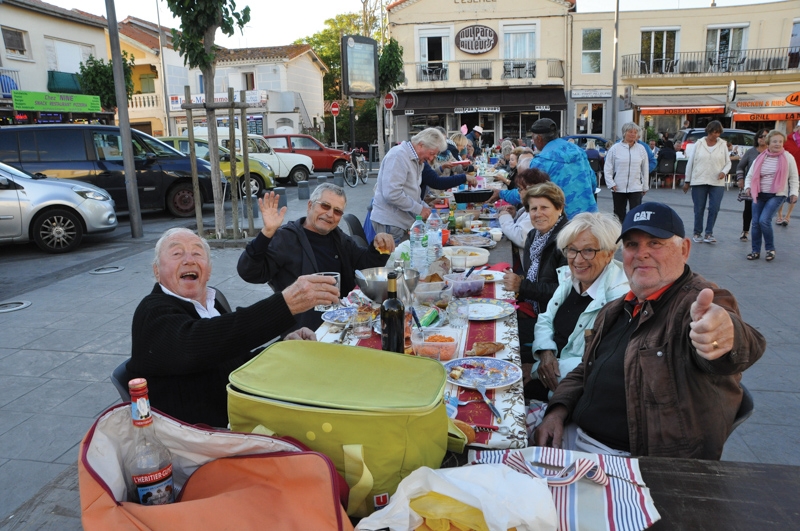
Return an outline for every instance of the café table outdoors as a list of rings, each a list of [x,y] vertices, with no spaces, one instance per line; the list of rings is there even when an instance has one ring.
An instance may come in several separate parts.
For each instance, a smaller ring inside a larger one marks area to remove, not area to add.
[[[497,420],[483,401],[458,407],[457,418],[473,426],[497,427],[498,429],[476,430],[476,440],[472,447],[495,449],[522,448],[527,447],[527,435],[525,425],[526,410],[524,402],[522,380],[504,388],[487,390],[487,396],[501,413],[501,421]],[[502,342],[506,347],[493,356],[498,359],[503,359],[520,367],[520,362],[516,312],[508,316],[494,321],[469,321],[467,328],[461,329],[445,326],[443,333],[458,336],[457,358],[464,357],[464,351],[471,349],[476,341]],[[513,302],[514,294],[503,289],[502,282],[486,282],[480,298],[498,299]],[[342,344],[361,346],[381,350],[381,336],[374,331],[369,339],[356,339],[349,329],[341,340]],[[454,397],[459,400],[468,401],[482,399],[476,390],[459,387],[452,383],[446,383],[445,398]],[[324,323],[316,331],[318,341],[330,343],[338,341],[343,330],[341,326]],[[510,243],[503,239],[491,252],[489,265],[507,260],[510,256]]]

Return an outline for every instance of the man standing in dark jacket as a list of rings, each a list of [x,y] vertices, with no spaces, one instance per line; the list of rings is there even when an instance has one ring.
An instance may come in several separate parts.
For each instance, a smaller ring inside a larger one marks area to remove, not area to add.
[[[623,265],[631,290],[628,295],[606,305],[597,316],[593,330],[585,330],[587,345],[581,364],[561,381],[549,403],[546,415],[534,434],[535,444],[604,454],[719,459],[742,400],[741,373],[763,356],[766,344],[762,335],[742,320],[736,301],[731,293],[693,273],[687,265],[691,245],[679,216],[667,204],[642,203],[628,212],[622,225]]]
[[[393,238],[384,232],[376,235],[372,246],[363,247],[337,227],[347,205],[344,189],[326,182],[316,188],[308,201],[307,216],[282,226],[286,208],[278,209],[278,197],[273,192],[258,201],[264,226],[255,239],[248,243],[238,262],[237,271],[242,279],[251,283],[267,283],[277,292],[292,284],[300,276],[323,272],[340,272],[341,296],[346,296],[355,286],[355,270],[385,266],[387,259],[395,247]],[[298,324],[289,331],[304,326],[314,330],[322,324],[321,313],[312,309],[294,317]]]

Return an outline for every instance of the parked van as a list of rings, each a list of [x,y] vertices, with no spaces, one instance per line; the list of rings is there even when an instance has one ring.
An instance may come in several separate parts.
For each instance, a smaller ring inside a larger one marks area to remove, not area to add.
[[[0,161],[30,173],[65,179],[75,179],[93,184],[109,192],[118,210],[128,210],[122,150],[122,139],[119,127],[87,124],[51,124],[47,125],[15,125],[0,128]],[[141,209],[165,209],[177,217],[194,217],[194,200],[189,157],[150,136],[135,130],[131,130],[139,199]],[[201,194],[204,203],[213,201],[210,164],[198,158],[197,163]]]
[[[290,181],[295,183],[308,180],[309,176],[314,170],[314,165],[312,159],[305,155],[289,153],[276,153],[262,136],[247,134],[248,146],[248,156],[268,163],[274,171],[277,179],[284,181]],[[229,149],[230,135],[228,127],[218,127],[217,132],[219,145]],[[196,137],[208,140],[208,129],[204,127],[196,127],[193,132]],[[241,144],[242,132],[238,128],[235,132],[237,154],[241,154]],[[185,131],[184,136],[189,134]]]

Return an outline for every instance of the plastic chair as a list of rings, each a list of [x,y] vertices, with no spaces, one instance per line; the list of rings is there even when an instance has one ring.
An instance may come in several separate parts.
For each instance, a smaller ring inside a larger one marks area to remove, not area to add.
[[[120,397],[122,402],[130,402],[130,397],[128,383],[132,377],[128,372],[126,367],[131,358],[128,358],[115,368],[112,372],[110,379],[117,391]],[[226,313],[231,313],[231,307],[225,295],[217,288],[213,288],[216,292],[215,299]]]
[[[659,188],[658,187],[660,176],[665,175],[671,175],[674,179],[675,171],[675,159],[661,159],[654,173],[655,184],[655,188]]]
[[[742,400],[734,420],[731,430],[731,432],[751,416],[754,410],[754,401],[752,396],[748,389],[744,385],[740,383],[740,386],[743,392]]]

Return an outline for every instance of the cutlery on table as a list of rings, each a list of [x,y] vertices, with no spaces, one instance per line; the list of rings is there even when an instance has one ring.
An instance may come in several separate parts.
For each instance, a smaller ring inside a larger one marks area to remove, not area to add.
[[[483,431],[496,432],[499,434],[504,436],[510,434],[510,429],[506,426],[501,426],[479,425],[471,425],[472,428],[477,431]]]
[[[487,397],[486,394],[486,387],[482,384],[478,384],[475,389],[482,395],[483,399],[497,419],[500,423],[502,420],[501,415],[497,409]]]
[[[346,335],[348,331],[352,326],[352,324],[348,323],[348,324],[344,326],[339,337],[332,343],[336,344],[340,344],[343,342]]]
[[[483,402],[485,401],[483,399],[479,399],[469,400],[465,401],[457,399],[453,398],[455,399],[450,399],[459,405],[460,406],[464,406],[472,403]]]

